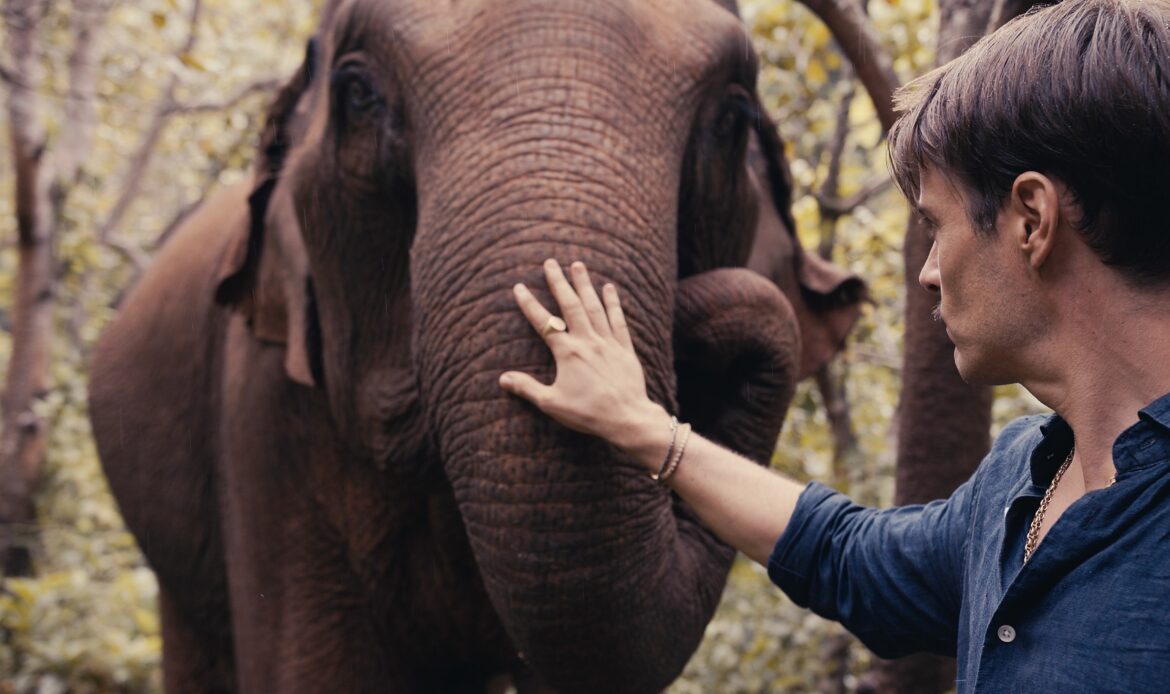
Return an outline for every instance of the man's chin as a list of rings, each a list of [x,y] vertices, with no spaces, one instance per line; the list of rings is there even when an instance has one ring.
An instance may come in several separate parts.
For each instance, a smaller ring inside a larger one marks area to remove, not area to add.
[[[1002,364],[993,364],[986,360],[966,354],[957,347],[954,351],[954,362],[957,370],[962,380],[969,385],[995,386],[1015,382],[1010,376],[1002,372]]]

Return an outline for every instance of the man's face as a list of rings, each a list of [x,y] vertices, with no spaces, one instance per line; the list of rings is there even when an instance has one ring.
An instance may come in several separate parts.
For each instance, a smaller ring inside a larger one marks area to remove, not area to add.
[[[1000,215],[995,234],[978,234],[968,216],[966,192],[950,178],[927,168],[923,173],[921,190],[916,204],[934,241],[918,280],[924,287],[939,294],[939,314],[955,347],[955,362],[961,376],[968,382],[995,384],[1021,381],[1024,374],[1027,350],[1046,328],[1046,321],[1033,298],[1033,288],[1028,276],[1027,262],[1015,241],[1015,236],[1003,228],[1004,215]]]

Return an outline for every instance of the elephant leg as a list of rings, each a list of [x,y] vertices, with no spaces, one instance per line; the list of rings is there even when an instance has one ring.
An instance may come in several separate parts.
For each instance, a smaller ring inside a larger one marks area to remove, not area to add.
[[[163,659],[162,666],[165,691],[174,694],[196,693],[200,694],[236,692],[237,688],[231,638],[226,629],[221,634],[210,634],[199,626],[182,611],[165,588],[159,588],[159,607],[163,645]],[[223,623],[227,621],[226,608],[223,615]]]
[[[241,691],[270,693],[311,692],[422,691],[408,678],[409,663],[395,662],[393,649],[385,648],[376,627],[379,610],[358,580],[348,553],[353,528],[345,528],[344,518],[333,517],[319,499],[335,499],[344,507],[348,498],[348,470],[361,464],[344,456],[345,445],[333,435],[323,397],[286,379],[282,350],[260,345],[249,336],[242,320],[234,319],[229,329],[224,385],[225,410],[220,427],[225,454],[222,464],[225,551],[236,660]]]

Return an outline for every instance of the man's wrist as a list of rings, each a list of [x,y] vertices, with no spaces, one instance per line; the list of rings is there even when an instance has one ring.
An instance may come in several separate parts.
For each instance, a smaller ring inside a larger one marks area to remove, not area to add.
[[[625,419],[625,423],[612,440],[613,444],[635,459],[643,466],[655,472],[661,465],[663,456],[670,446],[672,434],[671,423],[671,416],[662,406],[647,400],[645,404]]]

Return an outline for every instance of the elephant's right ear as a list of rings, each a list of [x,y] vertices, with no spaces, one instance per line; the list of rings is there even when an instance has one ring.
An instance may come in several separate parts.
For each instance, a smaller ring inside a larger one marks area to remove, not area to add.
[[[249,225],[237,231],[221,261],[217,278],[215,299],[218,304],[233,307],[245,317],[254,336],[261,341],[286,345],[285,369],[291,379],[304,385],[316,386],[320,370],[314,362],[311,335],[318,334],[313,310],[307,259],[287,194],[277,190],[276,178],[268,178],[260,183],[249,197]]]

